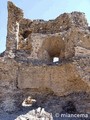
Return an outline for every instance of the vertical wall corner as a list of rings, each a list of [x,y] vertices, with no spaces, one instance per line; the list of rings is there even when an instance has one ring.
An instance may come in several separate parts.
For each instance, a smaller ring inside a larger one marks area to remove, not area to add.
[[[11,1],[8,1],[8,18],[7,31],[7,35],[6,46],[6,50],[9,55],[9,50],[10,52],[10,54],[15,52],[17,48],[17,42],[19,38],[19,23],[23,18],[23,11],[19,8],[14,5]]]

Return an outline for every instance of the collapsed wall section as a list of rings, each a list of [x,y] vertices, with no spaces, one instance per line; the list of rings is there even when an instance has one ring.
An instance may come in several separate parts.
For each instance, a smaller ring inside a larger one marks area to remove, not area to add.
[[[90,48],[90,42],[89,44],[90,35],[89,33],[87,20],[85,19],[85,15],[84,13],[76,12],[69,13],[65,13],[57,17],[56,19],[47,21],[41,20],[31,20],[23,18],[23,13],[21,9],[15,6],[12,2],[8,2],[8,31],[7,36],[6,53],[9,58],[13,58],[17,59],[18,58],[26,60],[27,59],[34,61],[33,60],[41,61],[45,61],[49,62],[52,61],[53,57],[57,57],[60,59],[64,59],[73,58],[71,57],[75,56],[75,47],[79,45],[79,46],[87,48]],[[83,34],[85,38],[84,40],[83,38]],[[57,41],[57,37],[61,39],[59,39]],[[50,47],[50,48],[48,47],[49,45]],[[58,48],[56,47],[59,46]],[[54,50],[57,49],[56,51]],[[51,52],[52,50],[52,54]]]

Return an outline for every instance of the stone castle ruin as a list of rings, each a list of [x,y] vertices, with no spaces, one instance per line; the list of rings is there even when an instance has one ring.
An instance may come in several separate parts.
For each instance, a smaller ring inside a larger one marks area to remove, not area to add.
[[[26,89],[30,90],[32,89],[38,91],[53,92],[53,94],[60,96],[65,96],[75,92],[77,93],[80,92],[84,92],[89,93],[90,91],[90,30],[84,13],[79,12],[65,13],[57,17],[56,19],[47,21],[41,20],[33,20],[25,19],[22,10],[14,5],[12,2],[8,2],[8,16],[7,35],[6,48],[5,52],[1,55],[0,60],[0,89],[2,89],[2,91],[0,91],[2,107],[5,110],[10,110],[14,109],[15,105],[15,101],[17,101],[17,97],[14,96],[18,96],[22,94],[27,94]],[[54,63],[53,60],[56,56],[59,60],[58,62]]]

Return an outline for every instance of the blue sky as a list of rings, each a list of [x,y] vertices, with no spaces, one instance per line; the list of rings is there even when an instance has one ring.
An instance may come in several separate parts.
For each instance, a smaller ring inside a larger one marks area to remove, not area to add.
[[[89,25],[90,23],[90,0],[10,0],[14,3],[24,11],[24,16],[25,18],[34,19],[42,19],[47,20],[56,18],[56,17],[65,12],[68,12],[69,13],[73,11],[77,11],[84,12],[88,21]],[[7,27],[7,1],[9,0],[0,0],[0,53],[5,50],[6,43]]]

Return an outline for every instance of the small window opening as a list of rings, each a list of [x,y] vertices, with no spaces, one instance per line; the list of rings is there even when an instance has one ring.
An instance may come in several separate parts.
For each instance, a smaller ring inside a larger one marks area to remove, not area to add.
[[[58,63],[59,62],[59,58],[58,57],[54,57],[53,59],[53,63]]]
[[[24,32],[22,35],[24,39],[28,37],[32,32],[33,31],[27,30],[25,31]]]

